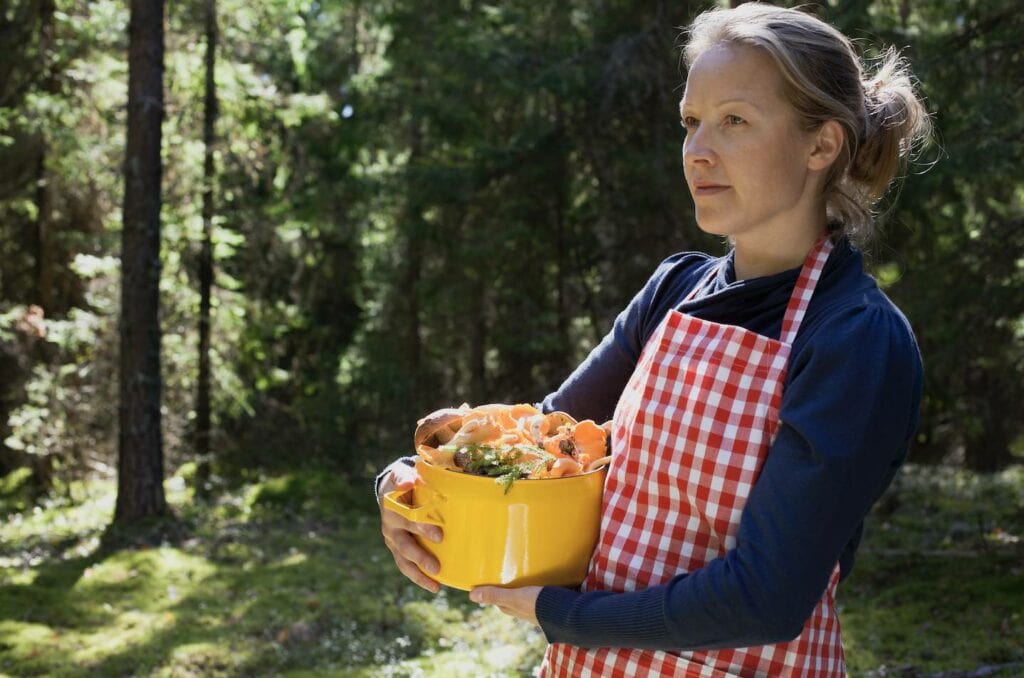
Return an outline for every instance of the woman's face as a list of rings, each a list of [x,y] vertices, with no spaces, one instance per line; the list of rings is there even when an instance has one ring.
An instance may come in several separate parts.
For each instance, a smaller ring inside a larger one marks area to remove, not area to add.
[[[757,48],[738,45],[718,45],[701,54],[691,67],[680,109],[686,135],[683,148],[684,174],[694,201],[698,226],[708,233],[733,237],[773,238],[805,225],[822,207],[816,198],[816,183],[807,163],[815,142],[814,134],[801,131],[796,112],[783,95],[783,77],[768,55]]]

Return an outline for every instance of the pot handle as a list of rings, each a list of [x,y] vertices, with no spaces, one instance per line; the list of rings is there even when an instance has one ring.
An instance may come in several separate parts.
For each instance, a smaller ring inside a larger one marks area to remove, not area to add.
[[[409,490],[395,490],[382,496],[382,503],[384,507],[400,515],[413,522],[444,526],[444,521],[435,510],[444,502],[443,497],[435,492],[428,490],[432,496],[430,500],[421,506],[413,507],[399,501],[398,497],[403,495]]]

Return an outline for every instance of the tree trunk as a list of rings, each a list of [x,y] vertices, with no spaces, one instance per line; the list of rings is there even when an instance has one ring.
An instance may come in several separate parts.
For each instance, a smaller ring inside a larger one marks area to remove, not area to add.
[[[403,284],[404,292],[407,296],[406,341],[406,361],[409,371],[409,405],[412,412],[419,416],[421,392],[422,346],[419,296],[419,286],[421,275],[423,228],[421,216],[418,209],[408,211],[409,219],[405,253],[406,268]]]
[[[161,174],[161,126],[163,115],[164,0],[130,0],[129,73],[124,205],[123,209],[121,318],[118,492],[114,523],[129,523],[164,514],[166,505],[163,489],[163,458],[160,403],[161,390],[159,305]]]
[[[199,268],[200,300],[199,335],[199,366],[196,413],[196,452],[199,457],[198,476],[198,485],[201,489],[209,478],[210,430],[210,353],[211,293],[213,277],[212,234],[212,222],[214,214],[214,149],[217,106],[215,79],[215,53],[217,42],[217,11],[216,0],[206,0],[206,76],[203,138],[205,146],[203,200],[202,210],[203,222],[203,237]]]
[[[971,404],[969,410],[972,416],[977,421],[976,425],[964,427],[967,432],[964,442],[964,466],[973,471],[987,473],[999,471],[1009,465],[1013,460],[1010,448],[1016,433],[1014,425],[1021,418],[1021,406],[1018,399],[1012,397],[1013,389],[1004,381],[1005,377],[994,368],[975,365],[968,368],[968,375],[965,382],[967,399]],[[988,333],[979,332],[980,341],[983,346]],[[993,355],[997,350],[989,343],[990,351],[984,355]]]
[[[471,317],[473,321],[469,324],[470,340],[470,388],[469,392],[471,404],[478,405],[485,402],[488,394],[486,368],[486,356],[488,335],[487,314],[487,299],[488,281],[483,280],[478,270],[473,269],[469,274],[471,289],[467,291],[471,296]]]
[[[40,306],[48,314],[52,313],[53,273],[54,256],[51,229],[53,211],[52,192],[46,166],[48,151],[45,135],[40,140],[40,144],[36,178],[36,203],[37,211],[32,245],[34,260],[34,289],[32,302]]]
[[[420,189],[410,182],[407,197],[408,201],[405,212],[406,239],[404,257],[406,266],[403,283],[403,290],[407,300],[405,342],[406,364],[409,371],[409,380],[408,411],[418,416],[421,409],[422,346],[419,293],[422,265],[424,232],[425,226],[419,193]],[[414,121],[411,125],[410,152],[408,163],[410,169],[415,169],[420,159],[422,140],[422,134],[418,123]]]
[[[555,155],[553,159],[554,171],[552,191],[552,218],[555,234],[556,264],[556,332],[558,340],[552,367],[553,373],[564,377],[571,368],[572,349],[570,345],[569,327],[571,306],[567,298],[567,276],[570,271],[568,248],[574,245],[567,233],[567,217],[570,188],[570,176],[568,150],[565,135],[565,116],[560,102],[556,101],[555,115],[558,132],[555,136]]]
[[[41,133],[39,139],[39,155],[36,176],[36,201],[37,213],[32,245],[35,266],[33,303],[38,304],[49,316],[53,311],[52,307],[54,252],[52,231],[53,193],[47,170],[48,145],[45,133]],[[43,90],[53,95],[57,90],[58,86],[51,67],[53,43],[53,20],[56,9],[54,0],[43,0],[39,7],[40,25],[38,54]]]

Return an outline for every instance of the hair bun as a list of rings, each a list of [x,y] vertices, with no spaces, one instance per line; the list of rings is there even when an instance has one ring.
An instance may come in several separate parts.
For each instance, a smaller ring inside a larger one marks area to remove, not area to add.
[[[882,55],[880,64],[872,76],[862,81],[865,111],[863,133],[849,168],[849,176],[866,202],[873,203],[882,196],[895,176],[903,169],[917,147],[930,135],[931,121],[916,91],[915,85],[906,62],[895,49],[890,48]]]

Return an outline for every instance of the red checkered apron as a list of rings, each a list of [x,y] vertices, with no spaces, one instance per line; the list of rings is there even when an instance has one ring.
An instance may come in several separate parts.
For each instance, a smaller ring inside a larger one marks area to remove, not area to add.
[[[833,244],[824,237],[808,254],[785,312],[780,340],[772,340],[743,328],[706,321],[671,310],[647,342],[613,416],[613,459],[606,479],[600,536],[582,590],[630,591],[664,583],[679,573],[696,570],[735,547],[741,513],[775,436],[790,348]],[[713,651],[675,652],[609,648],[586,649],[557,643],[547,648],[541,676],[635,676],[646,675],[703,676],[843,676],[845,667],[834,597],[839,577],[838,562],[823,596],[798,637],[789,643]],[[711,279],[711,275],[689,295],[690,299]]]

